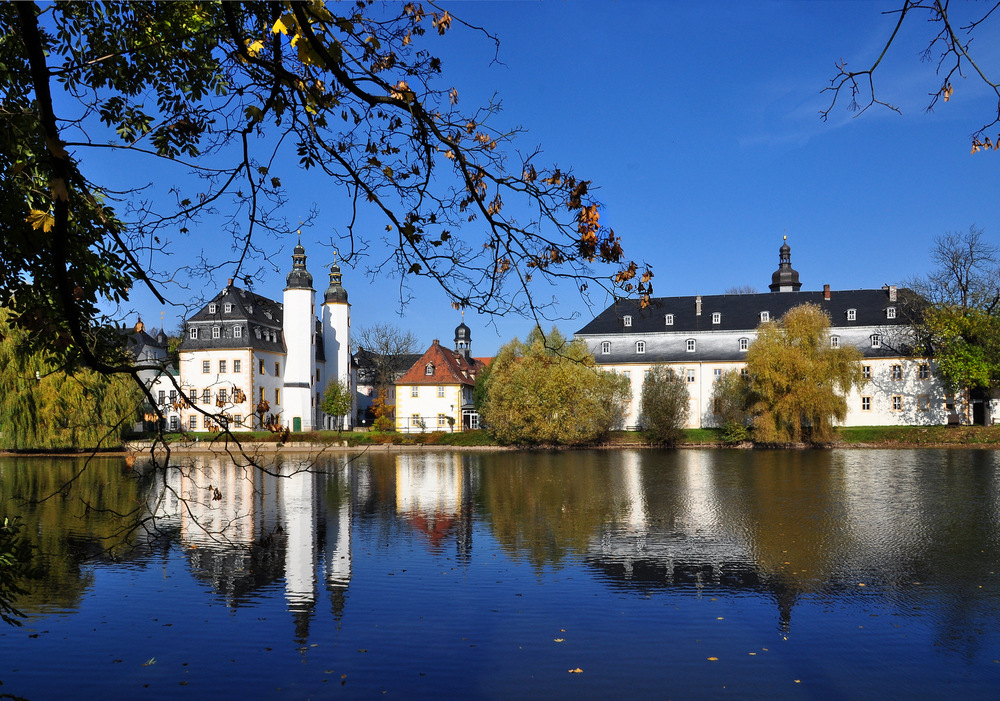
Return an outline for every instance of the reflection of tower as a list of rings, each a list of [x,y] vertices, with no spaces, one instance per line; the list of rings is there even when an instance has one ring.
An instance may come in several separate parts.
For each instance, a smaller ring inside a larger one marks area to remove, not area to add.
[[[639,463],[639,454],[635,451],[627,451],[622,454],[624,486],[624,490],[629,502],[628,524],[631,531],[638,533],[645,533],[647,529],[647,518],[645,496],[643,488]]]
[[[316,512],[314,501],[314,474],[304,465],[291,467],[281,485],[281,501],[286,539],[285,568],[285,593],[289,608],[295,618],[296,638],[301,644],[307,640],[309,622],[316,599],[314,571],[316,558],[315,533]]]
[[[332,470],[326,475],[329,481],[325,493],[327,508],[325,520],[325,547],[324,552],[325,572],[324,576],[326,587],[330,595],[334,616],[338,621],[342,617],[346,592],[352,576],[351,527],[352,505],[353,504],[351,478],[353,471],[349,464]]]

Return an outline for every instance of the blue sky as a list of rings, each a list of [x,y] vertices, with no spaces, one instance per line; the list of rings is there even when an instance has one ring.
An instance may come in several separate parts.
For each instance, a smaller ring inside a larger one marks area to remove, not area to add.
[[[1000,153],[970,155],[969,134],[991,119],[997,103],[974,78],[955,80],[953,98],[929,114],[923,111],[937,83],[933,64],[920,62],[918,54],[930,37],[927,23],[911,20],[876,76],[881,97],[901,107],[902,115],[877,107],[854,119],[842,103],[824,124],[818,114],[829,101],[820,91],[833,76],[838,58],[857,68],[873,60],[895,24],[894,2],[754,2],[724,3],[523,1],[448,3],[452,15],[492,31],[500,40],[500,64],[491,64],[493,45],[457,26],[443,37],[428,37],[429,48],[444,59],[444,81],[456,85],[464,105],[498,92],[505,103],[497,125],[525,126],[524,148],[542,145],[546,159],[597,183],[605,221],[623,238],[627,256],[652,264],[656,295],[717,294],[738,283],[766,291],[785,234],[805,289],[879,288],[927,272],[933,237],[979,224],[993,242],[1000,240],[1000,199],[993,194]],[[442,291],[418,281],[411,286],[415,300],[401,309],[398,279],[366,279],[362,265],[343,270],[355,327],[386,321],[414,331],[424,347],[435,337],[449,344],[460,317]],[[317,290],[323,292],[331,238],[343,229],[349,209],[313,177],[293,183],[293,207],[320,206],[317,225],[302,232]],[[491,355],[509,338],[526,335],[532,322],[516,317],[491,319],[467,313],[475,355]],[[563,332],[577,331],[611,301],[601,295],[589,306],[569,286],[552,288]],[[978,56],[988,68],[1000,61],[996,32],[986,26],[977,37]],[[202,231],[172,259],[227,245],[224,234]],[[133,301],[150,326],[158,326],[161,308],[139,292]],[[285,272],[260,281],[255,290],[280,301]],[[293,241],[270,242],[273,258],[287,272]],[[166,328],[177,327],[177,311],[166,309]]]

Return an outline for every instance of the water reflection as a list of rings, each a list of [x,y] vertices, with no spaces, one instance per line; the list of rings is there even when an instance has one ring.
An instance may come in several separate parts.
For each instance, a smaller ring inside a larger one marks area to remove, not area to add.
[[[1000,461],[993,451],[866,451],[788,452],[691,450],[546,453],[412,453],[345,456],[314,463],[289,459],[262,471],[244,468],[223,457],[194,457],[167,471],[129,472],[117,460],[70,461],[26,459],[0,461],[0,501],[26,516],[30,537],[46,556],[47,568],[21,606],[33,613],[74,609],[93,578],[84,563],[99,557],[144,565],[174,545],[181,548],[191,573],[233,608],[281,590],[299,643],[306,643],[319,606],[327,601],[334,621],[344,619],[359,553],[386,548],[391,557],[406,558],[405,547],[469,564],[476,538],[540,573],[582,564],[602,586],[647,596],[664,591],[717,596],[759,595],[773,601],[775,626],[786,633],[792,631],[795,608],[805,599],[834,602],[876,596],[907,617],[938,611],[940,644],[974,649],[976,637],[968,634],[985,618],[998,623],[997,594],[996,562],[1000,561]]]

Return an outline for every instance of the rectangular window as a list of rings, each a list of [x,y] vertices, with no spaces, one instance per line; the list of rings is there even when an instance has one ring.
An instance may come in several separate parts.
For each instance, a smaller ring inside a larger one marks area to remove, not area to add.
[[[744,367],[745,368],[741,368],[740,373],[741,377],[743,378],[747,378],[749,377],[749,373],[748,369]]]
[[[930,378],[929,371],[929,364],[923,363],[919,365],[918,375],[920,380],[926,380]]]
[[[923,394],[917,396],[918,408],[919,411],[929,411],[930,405],[930,399],[929,395]]]
[[[630,380],[631,378],[631,371],[627,370],[623,370],[623,375],[626,379]]]
[[[896,319],[896,307],[888,307],[886,310],[886,319]]]
[[[212,338],[215,339],[219,339],[220,337],[220,327],[216,326],[212,326]]]
[[[761,312],[760,313],[760,321],[763,322],[768,322],[769,320],[769,311],[763,311]]]
[[[419,395],[419,390],[418,386],[411,386],[410,392],[410,396],[413,397],[418,397]]]
[[[830,337],[830,342],[831,348],[835,349],[840,347],[840,341],[839,336],[834,335]]]
[[[850,321],[855,321],[856,319],[856,309],[848,309],[847,312],[847,320]]]
[[[280,375],[280,364],[279,362],[275,362],[274,367],[274,373],[275,377],[279,377]]]
[[[280,389],[275,387],[274,392],[274,401],[276,406],[281,404],[280,403]]]
[[[218,401],[223,404],[228,403],[228,394],[226,388],[220,388],[218,391]]]
[[[238,414],[233,415],[233,425],[236,427],[242,427],[242,415]]]
[[[191,327],[189,330],[189,338],[192,339],[196,340],[198,337],[198,329],[195,327]]]
[[[902,411],[903,407],[903,397],[900,395],[892,395],[892,411]]]
[[[217,305],[215,303],[211,303],[210,305],[209,303],[209,313],[213,314],[216,313],[217,309]]]
[[[203,373],[210,373],[210,361],[206,360],[205,359],[202,363],[202,369]]]
[[[438,427],[443,427],[447,426],[447,418],[445,414],[439,413],[437,416],[437,423]]]
[[[211,389],[204,389],[202,396],[202,404],[211,404]]]
[[[863,379],[867,380],[871,380],[872,376],[871,365],[864,365],[862,368]]]
[[[260,386],[259,391],[259,403],[261,403],[265,402],[265,388]]]
[[[748,350],[749,340],[748,338],[739,338],[739,350],[744,351]]]
[[[665,317],[665,325],[669,326],[674,325],[674,315],[672,314],[666,314]]]
[[[695,383],[695,369],[688,369],[686,372],[686,381],[689,383]]]
[[[712,323],[715,324],[720,324],[721,322],[721,313],[717,312],[713,312],[712,317]]]
[[[645,342],[643,341],[640,341],[636,342],[636,353],[639,354],[644,354],[645,352]]]
[[[861,399],[861,410],[866,412],[871,411],[871,396],[862,396]]]
[[[176,416],[170,416],[170,431],[177,431],[179,423],[179,418]]]
[[[225,360],[219,360],[219,373],[224,375],[227,371],[227,361]]]
[[[438,386],[437,389],[437,397],[441,398],[445,397],[445,387],[443,386]]]
[[[422,422],[419,414],[415,413],[411,415],[411,426],[415,427],[419,427]]]
[[[627,315],[623,317],[623,325],[626,327],[631,327],[632,325],[632,317],[629,315]]]
[[[265,365],[264,360],[259,360],[259,374],[264,376],[265,372]]]
[[[242,327],[238,325],[233,327],[233,337],[236,338],[242,338]]]
[[[870,336],[871,346],[873,348],[881,348],[881,336],[878,334],[873,334]]]
[[[195,388],[194,390],[190,390],[189,394],[188,399],[191,405],[196,405],[198,402],[198,392]]]
[[[171,405],[175,404],[177,400],[177,391],[175,390],[170,390],[169,392],[169,396]]]
[[[686,342],[686,352],[696,352],[696,339],[688,339]]]
[[[716,382],[720,380],[722,376],[723,372],[721,368],[717,368],[713,370],[714,381],[717,381]]]
[[[611,348],[611,343],[607,341],[602,342],[601,349],[602,354],[610,354]]]
[[[198,415],[191,415],[189,418],[189,430],[196,430],[198,427]]]
[[[163,406],[166,402],[166,393],[163,389],[158,392],[158,405]]]
[[[236,373],[240,373],[241,371],[241,360],[239,359],[234,359],[233,362],[233,372]]]
[[[891,380],[896,381],[902,380],[902,366],[898,364],[891,365]]]
[[[230,303],[225,303],[224,306],[224,312],[227,313],[231,313],[232,311],[232,304]]]

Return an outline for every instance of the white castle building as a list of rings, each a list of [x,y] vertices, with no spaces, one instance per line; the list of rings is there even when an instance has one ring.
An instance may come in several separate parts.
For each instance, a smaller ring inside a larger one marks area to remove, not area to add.
[[[179,383],[187,403],[180,408],[180,423],[185,429],[197,431],[219,429],[218,416],[234,430],[286,427],[295,432],[353,426],[354,407],[345,417],[326,416],[320,408],[326,384],[335,378],[343,382],[354,396],[350,349],[350,308],[339,265],[331,265],[328,285],[318,315],[312,275],[307,271],[305,250],[300,243],[294,247],[292,271],[288,274],[281,303],[230,284],[183,324],[184,339],[179,348]],[[200,404],[212,417],[197,411]]]
[[[832,347],[856,346],[861,352],[865,382],[848,395],[848,413],[843,425],[932,425],[955,421],[966,423],[990,423],[991,407],[981,400],[949,396],[934,372],[934,361],[910,356],[910,323],[896,287],[838,291],[825,284],[822,291],[802,291],[798,273],[792,268],[790,247],[784,242],[779,251],[779,268],[773,273],[769,293],[665,297],[651,299],[645,308],[636,300],[617,300],[575,334],[585,341],[601,369],[622,374],[630,380],[633,399],[627,408],[625,426],[631,429],[642,425],[641,393],[645,374],[654,365],[666,365],[684,380],[689,390],[688,427],[718,426],[712,403],[713,385],[726,371],[744,369],[747,349],[756,337],[758,324],[778,319],[791,308],[808,302],[820,306],[830,318],[829,342]]]

